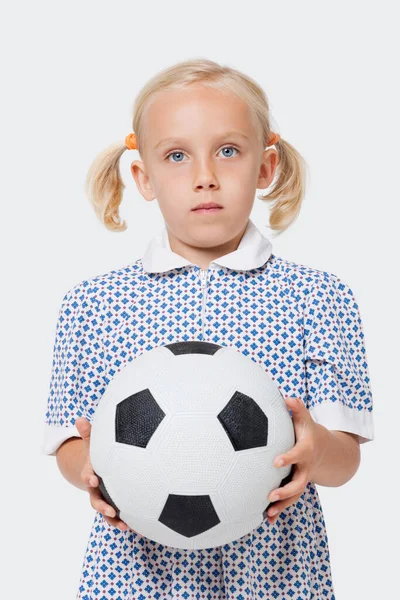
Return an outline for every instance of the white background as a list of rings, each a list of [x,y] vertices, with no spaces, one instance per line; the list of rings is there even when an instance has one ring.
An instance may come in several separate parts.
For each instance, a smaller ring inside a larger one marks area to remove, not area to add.
[[[71,486],[59,473],[55,457],[40,455],[57,315],[64,293],[81,280],[133,262],[141,256],[149,240],[163,225],[158,205],[142,199],[128,168],[138,154],[127,150],[121,159],[121,172],[126,186],[121,212],[129,228],[120,234],[107,231],[96,217],[82,189],[87,170],[96,153],[132,132],[132,108],[135,95],[152,75],[177,61],[202,56],[239,69],[256,79],[267,94],[278,132],[305,156],[311,176],[299,219],[278,239],[263,225],[269,222],[267,205],[256,198],[252,219],[272,242],[275,255],[336,274],[352,287],[362,315],[374,402],[375,440],[362,446],[362,461],[356,476],[343,487],[319,487],[329,539],[335,592],[338,600],[393,598],[398,596],[398,498],[393,491],[398,472],[397,445],[399,419],[398,362],[398,278],[399,160],[398,29],[394,2],[240,2],[93,2],[13,2],[1,10],[2,92],[1,98],[2,214],[2,289],[3,445],[2,540],[3,551],[1,597],[70,600],[75,597],[82,561],[94,514],[87,493]]]

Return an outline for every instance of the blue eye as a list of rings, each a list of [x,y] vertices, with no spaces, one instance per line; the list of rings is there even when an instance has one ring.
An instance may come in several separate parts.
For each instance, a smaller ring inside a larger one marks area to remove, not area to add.
[[[166,159],[167,159],[171,156],[176,155],[181,155],[181,156],[185,153],[178,151],[174,151],[176,152],[173,152],[168,155],[167,155]],[[172,161],[175,162],[181,162],[181,160],[177,160],[179,161]]]
[[[237,153],[238,151],[238,150],[232,146],[227,146],[229,147],[225,147],[220,151],[226,150],[230,150],[232,149],[236,151]],[[228,155],[231,156],[233,155]],[[225,156],[227,156],[226,154]]]
[[[167,160],[172,156],[177,155],[181,157],[182,157],[186,154],[181,151],[175,151],[170,153],[166,156],[166,160]],[[231,151],[229,150],[234,150],[238,153],[239,152],[238,149],[232,146],[228,146],[223,148],[220,150],[222,151],[226,150]],[[179,160],[174,160],[171,162],[182,162],[182,158]],[[233,154],[227,155],[225,153],[225,157],[230,157],[235,155],[231,155]]]

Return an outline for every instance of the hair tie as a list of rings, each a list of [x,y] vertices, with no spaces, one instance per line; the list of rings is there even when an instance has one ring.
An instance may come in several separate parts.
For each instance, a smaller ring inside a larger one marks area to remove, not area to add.
[[[127,135],[125,139],[125,144],[128,149],[137,149],[137,142],[135,133],[131,133]]]
[[[268,139],[268,143],[267,146],[271,146],[277,143],[281,137],[280,134],[274,132],[273,131]]]

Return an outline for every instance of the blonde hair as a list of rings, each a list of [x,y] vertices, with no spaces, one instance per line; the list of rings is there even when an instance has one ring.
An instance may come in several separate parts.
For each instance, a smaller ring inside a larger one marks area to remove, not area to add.
[[[217,89],[235,93],[247,103],[251,110],[252,117],[260,133],[263,148],[267,147],[271,129],[269,103],[263,90],[252,78],[231,67],[220,65],[213,61],[201,58],[181,62],[161,71],[148,81],[138,94],[134,103],[133,130],[136,136],[137,148],[142,155],[143,143],[143,117],[147,102],[152,95],[163,90],[180,89],[191,84],[197,83]],[[298,216],[305,191],[307,166],[305,160],[291,144],[281,138],[275,144],[279,157],[279,162],[276,168],[276,175],[271,191],[256,197],[272,203],[269,221],[270,228],[281,234]],[[119,209],[125,186],[121,177],[119,166],[120,157],[127,148],[124,142],[109,146],[95,158],[89,169],[85,184],[85,191],[97,215],[106,228],[112,231],[124,231],[127,227],[126,222],[120,220]]]

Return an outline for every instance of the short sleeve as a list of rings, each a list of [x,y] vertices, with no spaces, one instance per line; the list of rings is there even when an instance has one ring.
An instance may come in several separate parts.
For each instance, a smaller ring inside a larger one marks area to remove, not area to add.
[[[65,294],[60,306],[56,328],[50,382],[45,417],[43,441],[41,454],[55,456],[57,450],[65,440],[71,437],[81,437],[75,425],[75,420],[80,417],[86,417],[91,423],[98,401],[106,389],[104,351],[102,337],[102,315],[101,304],[95,299],[90,300],[84,288],[80,286],[76,286]]]
[[[360,444],[374,440],[373,413],[373,405],[363,327],[358,304],[351,289],[335,275],[323,272],[306,298],[304,320],[304,346],[306,385],[306,405],[315,421],[332,430],[338,430],[358,434]]]

